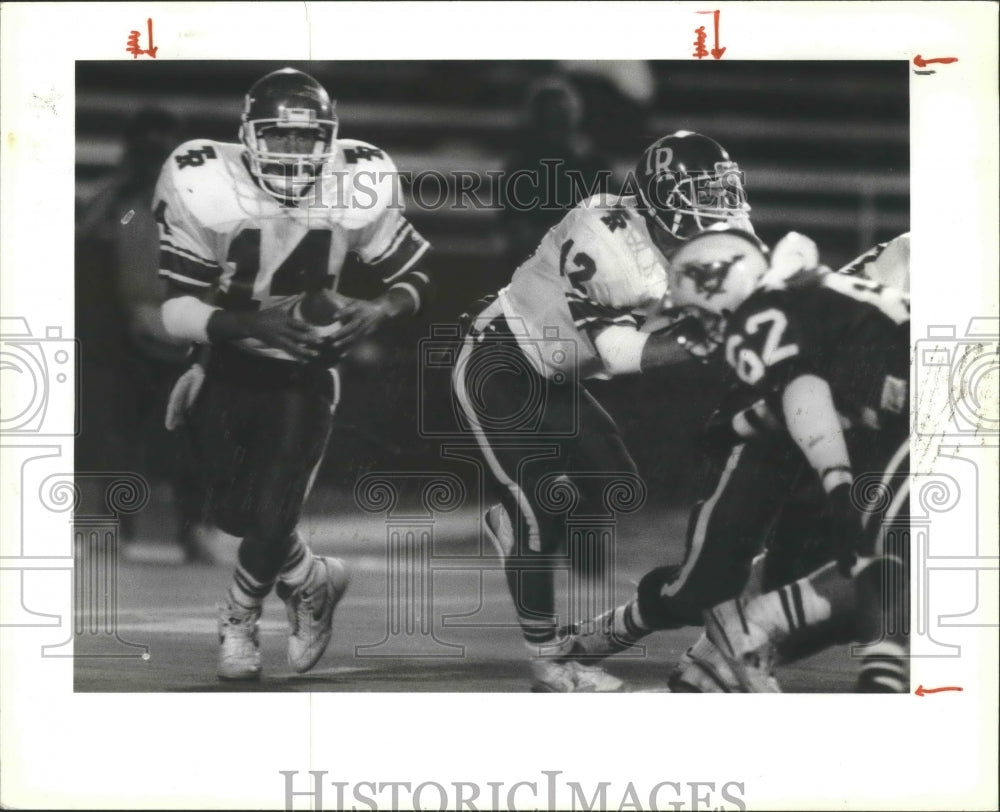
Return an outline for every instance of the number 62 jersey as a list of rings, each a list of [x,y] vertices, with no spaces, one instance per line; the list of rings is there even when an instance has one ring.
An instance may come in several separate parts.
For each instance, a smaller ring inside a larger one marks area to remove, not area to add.
[[[828,382],[838,411],[848,425],[875,430],[907,420],[909,401],[909,298],[899,290],[871,281],[826,271],[808,271],[758,288],[736,310],[726,324],[725,358],[743,382],[762,392],[780,415],[780,397],[786,385],[801,374],[815,374]]]
[[[189,141],[177,148],[163,167],[154,193],[153,210],[160,229],[160,275],[197,294],[215,291],[214,305],[231,310],[290,308],[308,292],[337,289],[341,270],[348,253],[353,252],[388,285],[405,288],[420,306],[420,290],[429,282],[427,275],[411,269],[430,246],[403,216],[403,203],[397,170],[385,152],[360,141],[340,139],[333,164],[298,205],[284,204],[259,186],[244,162],[242,145],[204,140]],[[245,351],[291,360],[285,352],[249,338],[237,342]]]

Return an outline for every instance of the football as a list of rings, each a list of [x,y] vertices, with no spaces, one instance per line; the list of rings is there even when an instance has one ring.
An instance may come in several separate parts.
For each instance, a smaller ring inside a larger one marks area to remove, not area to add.
[[[328,337],[340,329],[341,324],[336,318],[339,308],[338,304],[328,292],[308,292],[293,306],[292,315],[311,325],[322,337]]]

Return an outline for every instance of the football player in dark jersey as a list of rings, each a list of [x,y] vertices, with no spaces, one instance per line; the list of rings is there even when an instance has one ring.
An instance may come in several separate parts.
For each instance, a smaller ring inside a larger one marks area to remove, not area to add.
[[[731,597],[705,614],[709,641],[719,650],[742,690],[777,691],[772,671],[775,645],[814,634],[866,643],[862,690],[907,691],[907,556],[900,524],[908,513],[909,396],[909,303],[905,293],[881,284],[816,268],[812,257],[800,256],[790,270],[769,262],[753,235],[737,232],[700,234],[676,254],[670,272],[676,302],[698,305],[725,322],[725,358],[742,382],[761,394],[825,495],[822,516],[831,562],[803,578],[755,597]],[[758,488],[767,494],[769,482]]]
[[[718,475],[709,481],[703,497],[693,507],[688,525],[686,554],[682,564],[657,567],[642,577],[635,598],[573,631],[586,659],[593,662],[633,646],[652,630],[700,624],[702,611],[717,602],[739,595],[750,595],[785,584],[823,562],[829,554],[828,533],[822,522],[823,490],[807,461],[786,430],[778,405],[742,380],[709,422],[704,451],[718,461]],[[684,656],[669,678],[672,690],[708,692],[742,690],[721,654],[704,635]],[[890,642],[870,649],[863,661],[857,689],[867,691],[904,691],[905,664],[897,646]],[[866,253],[837,273],[868,279],[888,277],[894,279],[908,279],[908,234]],[[810,239],[792,232],[777,244],[771,259],[770,281],[793,276],[798,270],[819,266],[818,251]],[[804,648],[800,639],[784,641],[779,651],[784,658],[800,657],[817,644],[819,636],[811,632]],[[703,297],[710,299],[715,282],[708,275],[700,281]],[[858,297],[867,283],[859,281],[852,289]],[[768,553],[756,555],[766,539]]]
[[[730,599],[706,613],[708,637],[722,652],[744,690],[773,690],[770,654],[777,643],[833,626],[842,637],[865,643],[862,689],[908,692],[908,555],[906,547],[909,486],[909,299],[901,290],[847,275],[813,270],[809,261],[801,272],[781,277],[757,271],[754,262],[766,269],[768,260],[747,250],[754,238],[736,233],[707,236],[678,258],[676,272],[695,284],[681,296],[726,319],[726,358],[739,377],[766,397],[826,494],[823,515],[833,561],[805,577],[760,596]],[[717,298],[700,287],[698,281],[704,272],[734,294]],[[742,286],[754,280],[753,287],[745,294]]]
[[[241,539],[234,578],[219,612],[220,653],[217,676],[231,680],[258,679],[261,667],[258,626],[262,602],[274,586],[286,604],[289,620],[288,661],[298,673],[313,668],[330,641],[333,611],[346,589],[348,576],[341,560],[314,556],[295,528],[327,443],[336,397],[335,358],[383,323],[418,311],[429,277],[416,267],[429,245],[402,215],[396,168],[383,150],[362,142],[338,138],[338,121],[328,93],[314,78],[291,68],[272,72],[255,83],[246,96],[238,144],[199,140],[183,143],[164,164],[152,205],[160,230],[160,274],[171,283],[170,293],[161,309],[164,326],[171,336],[211,347],[206,367],[195,365],[176,385],[167,418],[170,426],[186,420],[201,456],[210,520]],[[384,294],[371,301],[349,300],[335,293],[347,253],[355,253],[385,284]],[[336,310],[336,321],[327,330],[306,322],[306,303],[321,311]]]

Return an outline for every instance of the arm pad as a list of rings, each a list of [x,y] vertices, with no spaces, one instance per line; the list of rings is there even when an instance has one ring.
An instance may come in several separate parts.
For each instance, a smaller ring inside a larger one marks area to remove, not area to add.
[[[613,375],[639,373],[643,349],[651,335],[647,333],[641,333],[634,327],[619,325],[611,325],[600,332],[594,340],[594,344],[608,371]]]
[[[782,407],[787,427],[791,436],[822,480],[824,489],[829,493],[839,484],[850,484],[852,480],[850,461],[839,417],[835,407],[829,385],[824,379],[812,374],[804,374],[791,381],[786,387],[782,396]]]

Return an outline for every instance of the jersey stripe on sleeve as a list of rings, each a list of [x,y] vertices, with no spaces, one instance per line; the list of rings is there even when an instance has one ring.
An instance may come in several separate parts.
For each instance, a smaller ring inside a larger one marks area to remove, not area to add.
[[[200,287],[208,287],[216,282],[221,273],[221,269],[217,262],[207,260],[188,250],[177,245],[167,238],[163,238],[160,242],[160,264],[159,275],[182,283]]]
[[[638,327],[637,319],[630,313],[598,303],[577,291],[566,291],[566,297],[571,315],[578,330],[594,326],[627,325]]]
[[[384,283],[391,284],[404,275],[429,248],[429,243],[414,229],[410,223],[403,221],[397,230],[388,248],[373,259],[366,263],[379,273]]]

